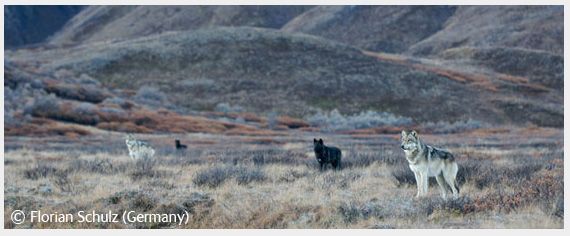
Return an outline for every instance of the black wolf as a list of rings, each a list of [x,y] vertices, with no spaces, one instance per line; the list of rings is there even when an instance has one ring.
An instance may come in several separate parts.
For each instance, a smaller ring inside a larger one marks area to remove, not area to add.
[[[175,140],[175,145],[177,150],[182,149],[187,149],[187,146],[180,143],[180,140],[176,139],[178,140]]]
[[[322,169],[329,163],[336,169],[340,169],[341,167],[341,156],[342,154],[340,149],[336,147],[329,146],[325,146],[322,139],[318,140],[314,139],[314,150],[316,158],[320,165],[320,170],[324,170]]]

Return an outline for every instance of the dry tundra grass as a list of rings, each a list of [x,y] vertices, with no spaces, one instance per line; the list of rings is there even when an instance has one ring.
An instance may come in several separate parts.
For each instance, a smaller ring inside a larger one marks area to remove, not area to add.
[[[442,201],[435,186],[430,187],[429,197],[415,201],[415,184],[398,145],[397,135],[354,136],[301,133],[272,137],[276,142],[251,143],[252,137],[213,135],[186,135],[181,140],[190,147],[186,152],[175,152],[170,141],[174,139],[168,135],[146,135],[142,137],[157,147],[157,161],[134,164],[128,157],[121,134],[110,133],[102,137],[72,141],[7,137],[5,159],[5,228],[175,228],[180,226],[154,223],[125,225],[121,223],[100,224],[74,223],[25,223],[17,226],[9,221],[12,210],[41,210],[45,212],[76,212],[80,210],[103,212],[129,209],[139,212],[163,213],[190,212],[190,222],[182,228],[563,228],[563,165],[562,130],[538,129],[512,129],[501,133],[483,132],[449,135],[425,135],[427,142],[446,147],[456,153],[460,167],[459,180],[461,192],[459,200]],[[311,150],[314,135],[324,136],[327,142],[343,149],[343,169],[339,171],[328,170],[320,172]]]

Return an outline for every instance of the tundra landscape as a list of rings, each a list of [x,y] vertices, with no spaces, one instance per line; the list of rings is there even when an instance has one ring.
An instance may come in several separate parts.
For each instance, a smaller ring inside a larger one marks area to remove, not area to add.
[[[564,228],[563,85],[563,6],[75,6],[5,6],[5,16],[4,88],[4,228],[363,228],[386,229],[413,228]],[[416,198],[416,181],[400,145],[401,130],[416,130],[424,143],[451,151],[458,165],[459,198],[441,199],[435,178],[430,179],[428,196]],[[10,219],[14,211],[52,213],[132,211],[143,214],[188,214],[188,223],[160,222],[31,222],[15,223]],[[326,166],[322,171],[314,152],[314,139],[342,150],[341,167]],[[125,140],[128,134],[149,144],[156,151],[151,158],[131,159]]]

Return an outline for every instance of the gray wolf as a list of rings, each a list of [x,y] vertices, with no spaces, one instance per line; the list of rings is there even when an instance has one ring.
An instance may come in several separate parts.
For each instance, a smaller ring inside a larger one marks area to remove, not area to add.
[[[440,188],[441,194],[444,199],[446,198],[447,186],[451,188],[454,198],[458,198],[459,190],[457,186],[456,177],[458,170],[458,166],[453,155],[450,152],[443,150],[424,144],[420,139],[416,131],[407,132],[404,130],[401,134],[401,148],[403,149],[410,168],[414,173],[417,185],[417,191],[416,198],[426,196],[428,191],[428,177],[435,177]]]
[[[177,150],[183,149],[187,149],[187,146],[180,143],[180,140],[176,139],[175,142],[175,146]]]
[[[314,139],[314,150],[316,158],[320,165],[320,170],[324,170],[322,169],[329,163],[336,169],[340,169],[341,167],[341,158],[342,154],[340,149],[336,147],[330,146],[325,146],[322,139],[318,140]]]
[[[144,159],[151,158],[155,155],[155,150],[151,147],[149,143],[142,141],[136,140],[132,134],[127,134],[125,141],[128,149],[130,158],[134,160]]]

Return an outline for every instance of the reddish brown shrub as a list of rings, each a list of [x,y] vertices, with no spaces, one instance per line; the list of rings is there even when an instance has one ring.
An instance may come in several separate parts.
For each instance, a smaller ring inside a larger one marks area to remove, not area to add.
[[[50,97],[46,97],[46,99],[38,101],[33,105],[29,108],[31,115],[36,117],[47,118],[62,121],[75,123],[89,125],[95,125],[99,122],[99,118],[95,112],[96,106],[89,103],[80,102],[64,101],[59,100]]]
[[[525,181],[511,193],[507,193],[501,190],[474,199],[472,203],[466,207],[473,212],[495,210],[509,212],[524,205],[537,204],[541,205],[547,211],[555,211],[555,204],[559,197],[563,195],[563,181],[562,177],[556,177],[549,173],[538,176],[535,176],[530,180]]]
[[[46,119],[39,118],[35,118],[29,123],[25,123],[21,125],[15,126],[5,126],[5,135],[14,136],[38,136],[43,137],[57,135],[62,135],[66,136],[70,138],[76,138],[80,136],[92,134],[89,131],[76,125],[66,124]]]
[[[109,107],[104,107],[96,110],[95,112],[102,122],[123,122],[128,121],[128,113],[121,109]]]
[[[277,119],[278,123],[278,124],[287,126],[288,128],[295,129],[306,127],[310,127],[309,123],[305,122],[304,120],[291,117],[287,116],[281,116]]]
[[[207,113],[208,116],[219,117],[224,117],[228,118],[233,119],[243,118],[245,122],[251,122],[262,123],[267,122],[267,119],[259,116],[253,113],[245,112],[238,112],[240,113],[234,112],[211,112]]]
[[[400,134],[401,132],[404,128],[402,127],[392,127],[386,126],[384,127],[379,127],[363,129],[353,130],[341,132],[342,133],[350,134],[355,136],[360,135],[384,134]],[[413,129],[417,130],[420,132],[423,130],[416,128],[410,128]]]
[[[145,127],[136,125],[132,122],[102,122],[97,125],[97,128],[121,132],[138,133],[152,133],[152,130]]]
[[[61,83],[47,82],[45,89],[48,93],[53,93],[62,98],[68,99],[88,102],[95,103],[99,103],[111,96],[100,88],[93,85],[68,84],[64,83]]]

